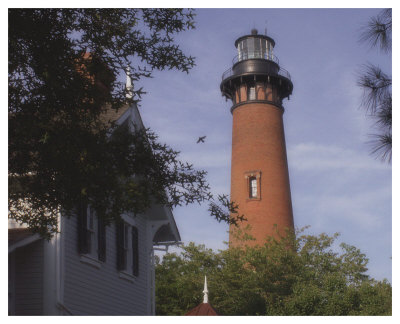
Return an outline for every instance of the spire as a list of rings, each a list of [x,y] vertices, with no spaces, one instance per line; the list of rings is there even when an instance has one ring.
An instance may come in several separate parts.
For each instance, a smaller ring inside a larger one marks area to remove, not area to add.
[[[207,279],[205,275],[205,277],[204,287],[203,294],[204,294],[203,303],[208,303],[208,294],[207,283]]]
[[[186,315],[191,316],[214,316],[218,315],[215,309],[209,304],[208,300],[208,296],[207,279],[205,275],[204,287],[203,294],[204,294],[203,303],[200,304],[186,313]]]
[[[126,82],[126,91],[127,89],[126,98],[128,99],[132,99],[133,96],[132,93],[133,88],[130,75],[130,68],[128,65],[126,72],[127,79]]]

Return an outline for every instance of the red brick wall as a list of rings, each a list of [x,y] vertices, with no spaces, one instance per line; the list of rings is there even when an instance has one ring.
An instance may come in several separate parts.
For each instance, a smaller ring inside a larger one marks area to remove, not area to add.
[[[275,223],[279,232],[284,234],[286,228],[293,229],[293,218],[288,170],[282,114],[282,110],[273,105],[262,103],[248,103],[234,109],[233,113],[231,187],[231,200],[239,205],[240,214],[244,214],[248,221],[240,223],[242,228],[249,224],[253,227],[250,233],[257,241],[249,244],[261,244],[265,241],[265,237],[276,234]],[[248,174],[251,170],[260,173],[260,178],[258,182],[259,199],[249,199]],[[229,244],[234,245],[239,244],[231,234]]]

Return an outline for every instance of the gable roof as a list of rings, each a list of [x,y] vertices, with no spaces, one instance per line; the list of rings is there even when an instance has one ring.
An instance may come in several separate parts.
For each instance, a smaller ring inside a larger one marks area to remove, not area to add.
[[[181,241],[181,237],[174,218],[172,211],[170,207],[157,204],[152,205],[147,212],[148,219],[153,222],[154,227],[153,240],[153,245],[167,245],[174,244]],[[116,111],[115,109],[107,109],[105,113],[102,114],[101,119],[106,123],[110,123],[114,122],[118,125],[122,125],[128,122],[132,123],[136,129],[144,129],[144,125],[136,103],[127,104]]]
[[[122,115],[131,107],[127,104],[120,108],[116,110],[117,109],[112,109],[111,107],[107,108],[100,116],[100,118],[105,124],[109,124],[118,120],[122,117]]]
[[[218,314],[214,308],[208,303],[202,303],[200,304],[185,314],[187,316],[218,316]]]

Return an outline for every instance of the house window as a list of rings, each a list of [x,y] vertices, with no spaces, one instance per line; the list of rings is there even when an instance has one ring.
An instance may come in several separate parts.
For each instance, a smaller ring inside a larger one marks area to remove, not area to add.
[[[81,255],[81,261],[87,263],[91,264],[97,267],[101,267],[101,261],[106,262],[106,227],[104,222],[102,219],[98,218],[94,209],[86,204],[81,204],[78,213],[78,251]]]
[[[125,274],[133,276],[139,276],[139,244],[138,229],[134,226],[123,221],[117,224],[117,269]]]
[[[249,178],[249,186],[250,184],[249,193],[249,198],[257,198],[257,178],[253,176]]]
[[[103,261],[104,262],[106,258],[106,227],[104,221],[98,218],[94,209],[89,206],[85,204],[80,206],[78,214],[78,249],[80,254],[85,255],[95,260]]]

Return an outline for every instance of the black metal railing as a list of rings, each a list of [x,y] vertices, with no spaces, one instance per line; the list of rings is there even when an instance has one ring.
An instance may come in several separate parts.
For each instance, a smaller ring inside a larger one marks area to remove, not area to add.
[[[278,71],[274,70],[275,71],[264,71],[268,74],[272,76],[274,75],[281,76],[282,76],[290,80],[291,80],[291,77],[288,71],[280,67]],[[232,67],[228,69],[222,74],[222,80],[224,80],[234,75]]]
[[[260,59],[270,61],[276,63],[279,67],[279,60],[276,56],[269,52],[253,51],[250,52],[248,51],[242,53],[235,56],[232,61],[233,65],[242,61],[253,59]],[[291,80],[291,77],[288,71],[280,67],[277,73],[276,69],[269,71],[264,71],[267,73],[271,75],[275,75],[282,76],[290,80]],[[232,68],[233,67],[231,67],[223,73],[222,78],[222,80],[226,79],[234,74]]]
[[[232,61],[233,65],[237,63],[238,62],[251,59],[262,59],[266,60],[271,61],[279,65],[279,61],[277,57],[270,52],[260,51],[245,51],[241,53],[234,57]]]

